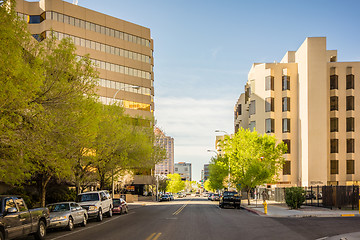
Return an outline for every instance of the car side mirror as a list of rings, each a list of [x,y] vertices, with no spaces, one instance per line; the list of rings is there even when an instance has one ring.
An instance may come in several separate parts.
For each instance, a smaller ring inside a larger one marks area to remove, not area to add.
[[[17,208],[13,207],[7,209],[7,213],[16,213],[17,212]]]

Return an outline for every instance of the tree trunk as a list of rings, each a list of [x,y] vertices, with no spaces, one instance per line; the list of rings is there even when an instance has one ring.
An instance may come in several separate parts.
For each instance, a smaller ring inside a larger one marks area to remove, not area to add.
[[[247,189],[247,193],[248,205],[250,205],[250,193],[251,189]]]
[[[44,176],[41,178],[41,182],[40,197],[40,201],[41,207],[45,207],[46,203],[46,189],[47,185],[49,182],[51,178],[51,176]]]

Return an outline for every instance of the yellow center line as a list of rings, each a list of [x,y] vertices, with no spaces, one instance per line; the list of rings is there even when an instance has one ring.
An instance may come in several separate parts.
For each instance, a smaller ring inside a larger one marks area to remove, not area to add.
[[[162,233],[153,233],[147,238],[145,239],[147,240],[156,240],[160,237]]]
[[[187,206],[189,202],[188,202],[182,206],[176,211],[171,215],[177,215]]]
[[[145,239],[147,240],[151,240],[156,234],[157,233],[153,233],[147,238]]]
[[[153,239],[153,240],[157,240],[161,235],[161,233],[158,233]]]

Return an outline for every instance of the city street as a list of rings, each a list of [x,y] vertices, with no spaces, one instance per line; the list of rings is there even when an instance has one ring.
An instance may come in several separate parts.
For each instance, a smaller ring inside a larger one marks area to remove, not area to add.
[[[121,215],[115,215],[111,218],[104,218],[103,222],[90,221],[86,227],[77,227],[71,232],[64,230],[50,230],[46,238],[50,240],[61,239],[73,240],[90,239],[125,239],[156,240],[169,239],[173,240],[196,239],[316,239],[351,232],[359,232],[360,218],[275,218],[259,216],[242,209],[239,210],[230,208],[222,209],[218,208],[218,202],[211,202],[204,198],[188,198],[190,197],[167,202],[140,204],[131,204],[129,214]]]

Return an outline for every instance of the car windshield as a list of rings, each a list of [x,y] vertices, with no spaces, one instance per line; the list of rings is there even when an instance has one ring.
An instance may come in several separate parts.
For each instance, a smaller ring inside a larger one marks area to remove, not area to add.
[[[233,196],[237,194],[236,192],[224,192],[224,196]]]
[[[69,211],[70,209],[69,204],[55,204],[51,205],[48,205],[49,211],[52,212],[56,212]]]
[[[95,201],[99,201],[99,195],[96,193],[90,193],[86,194],[82,194],[77,196],[77,202]]]
[[[113,202],[114,206],[119,206],[121,204],[121,200],[119,199],[113,199]]]

